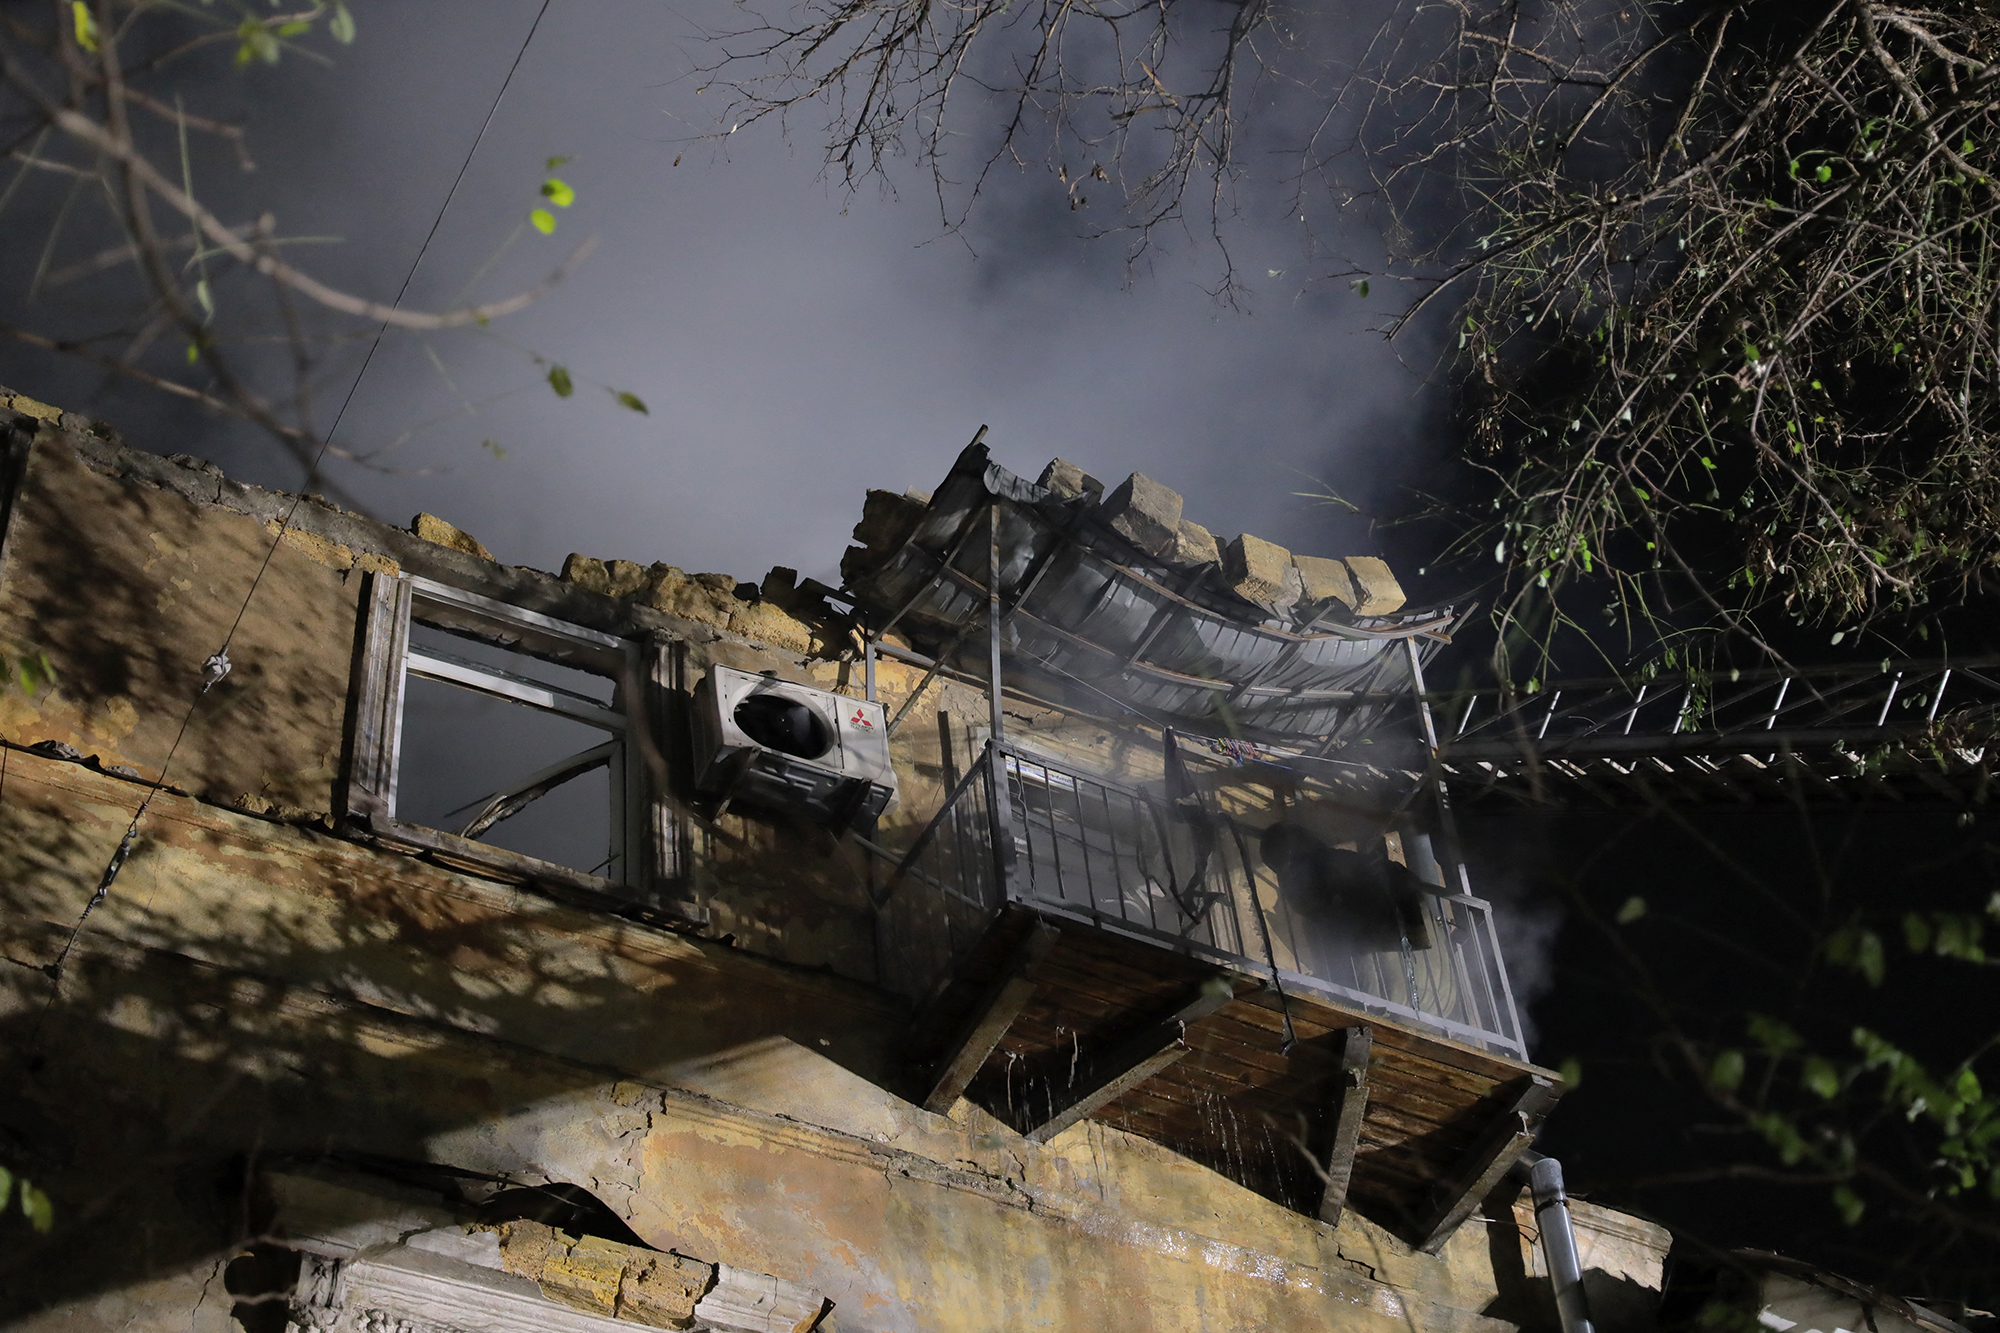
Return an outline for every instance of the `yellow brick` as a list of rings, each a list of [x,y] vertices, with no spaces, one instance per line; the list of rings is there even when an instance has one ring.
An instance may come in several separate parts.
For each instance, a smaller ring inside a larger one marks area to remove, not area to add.
[[[729,628],[732,632],[774,647],[801,654],[807,653],[812,645],[812,630],[767,601],[753,604],[740,604],[730,613]]]
[[[496,558],[474,537],[442,519],[428,513],[419,513],[412,520],[411,531],[421,539],[492,562]]]
[[[57,423],[61,414],[61,410],[23,395],[16,394],[7,402],[17,412],[46,422]]]

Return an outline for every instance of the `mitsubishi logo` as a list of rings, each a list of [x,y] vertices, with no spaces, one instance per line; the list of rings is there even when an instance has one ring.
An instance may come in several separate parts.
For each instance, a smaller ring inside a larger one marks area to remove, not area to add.
[[[872,730],[872,723],[866,716],[864,710],[858,708],[850,720],[851,724]]]

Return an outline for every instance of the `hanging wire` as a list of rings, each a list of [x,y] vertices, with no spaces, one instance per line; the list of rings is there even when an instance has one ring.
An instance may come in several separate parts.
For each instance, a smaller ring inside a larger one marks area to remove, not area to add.
[[[91,914],[108,899],[113,884],[129,857],[142,821],[155,797],[164,788],[176,756],[202,698],[232,670],[228,652],[250,606],[305,497],[303,489],[293,497],[218,651],[202,662],[202,686],[185,711],[159,774],[134,812],[93,893],[85,905],[57,957],[43,969],[54,983],[30,1042],[30,1048],[39,1048],[42,1027],[60,992],[64,965]],[[552,1],[544,0],[423,242],[391,305],[399,308],[437,233],[445,216]],[[307,470],[307,481],[315,476],[389,326],[385,320],[373,337],[364,361]],[[0,767],[0,782],[4,782],[4,766]],[[4,764],[4,751],[0,751],[0,765]]]

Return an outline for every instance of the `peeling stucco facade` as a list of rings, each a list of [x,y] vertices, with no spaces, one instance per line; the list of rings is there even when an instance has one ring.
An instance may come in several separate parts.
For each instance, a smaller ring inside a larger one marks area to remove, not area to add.
[[[0,394],[9,461],[0,565],[0,654],[45,658],[55,681],[0,688],[0,1013],[8,1059],[0,1120],[13,1161],[57,1202],[51,1234],[10,1230],[0,1257],[0,1314],[21,1329],[192,1333],[313,1323],[292,1286],[268,1301],[270,1254],[294,1248],[312,1263],[379,1263],[408,1283],[462,1271],[486,1315],[346,1311],[360,1329],[506,1328],[519,1315],[689,1327],[664,1304],[581,1297],[541,1259],[506,1262],[486,1209],[510,1188],[583,1190],[631,1234],[590,1240],[621,1263],[646,1254],[715,1295],[721,1270],[773,1285],[767,1313],[705,1315],[874,1331],[1339,1329],[1373,1333],[1502,1333],[1543,1319],[1522,1220],[1504,1196],[1429,1256],[1351,1209],[1332,1227],[1133,1134],[1087,1119],[1038,1144],[964,1100],[938,1115],[908,1099],[911,1001],[880,989],[867,855],[836,835],[726,812],[702,835],[693,877],[704,920],[666,922],[376,839],[342,815],[367,580],[413,574],[610,635],[674,647],[694,674],[717,663],[862,697],[855,644],[818,619],[785,570],[757,582],[580,554],[559,574],[505,566],[447,520],[424,514],[407,530],[232,482],[204,464],[127,450],[104,427]],[[987,707],[977,691],[948,678],[927,688],[896,733],[902,804],[876,835],[890,843],[929,820]],[[269,1182],[300,1169],[341,1178],[360,1227],[423,1199],[422,1222],[349,1250],[324,1249]],[[1158,747],[1062,709],[1010,699],[1007,716],[1051,749],[1157,777]],[[1579,1217],[1603,1272],[1656,1291],[1665,1236],[1634,1219]],[[255,582],[225,678],[201,697],[202,666]],[[924,673],[886,659],[875,665],[877,697],[896,714]],[[142,801],[144,820],[102,905],[84,912]]]

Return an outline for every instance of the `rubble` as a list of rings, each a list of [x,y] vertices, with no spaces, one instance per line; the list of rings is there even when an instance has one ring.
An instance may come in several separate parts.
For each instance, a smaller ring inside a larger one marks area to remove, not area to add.
[[[1344,559],[1355,583],[1359,599],[1354,608],[1357,614],[1370,616],[1390,614],[1405,605],[1406,595],[1385,561],[1375,557],[1351,556]]]
[[[1167,557],[1175,565],[1192,566],[1216,563],[1220,561],[1220,547],[1212,533],[1201,525],[1183,518],[1178,526],[1174,547]]]
[[[1165,556],[1175,548],[1184,503],[1181,494],[1135,471],[1101,502],[1100,513],[1114,530],[1150,555]]]
[[[1073,498],[1087,495],[1094,501],[1102,500],[1103,484],[1078,466],[1060,458],[1054,458],[1046,467],[1038,480],[1038,484],[1063,498]]]
[[[420,539],[489,561],[496,561],[491,552],[472,536],[442,519],[426,512],[420,512],[413,518],[409,530]]]
[[[1299,573],[1293,565],[1290,553],[1281,547],[1246,532],[1229,542],[1221,554],[1224,579],[1237,594],[1252,602],[1275,611],[1282,610],[1296,603],[1302,590]]]

